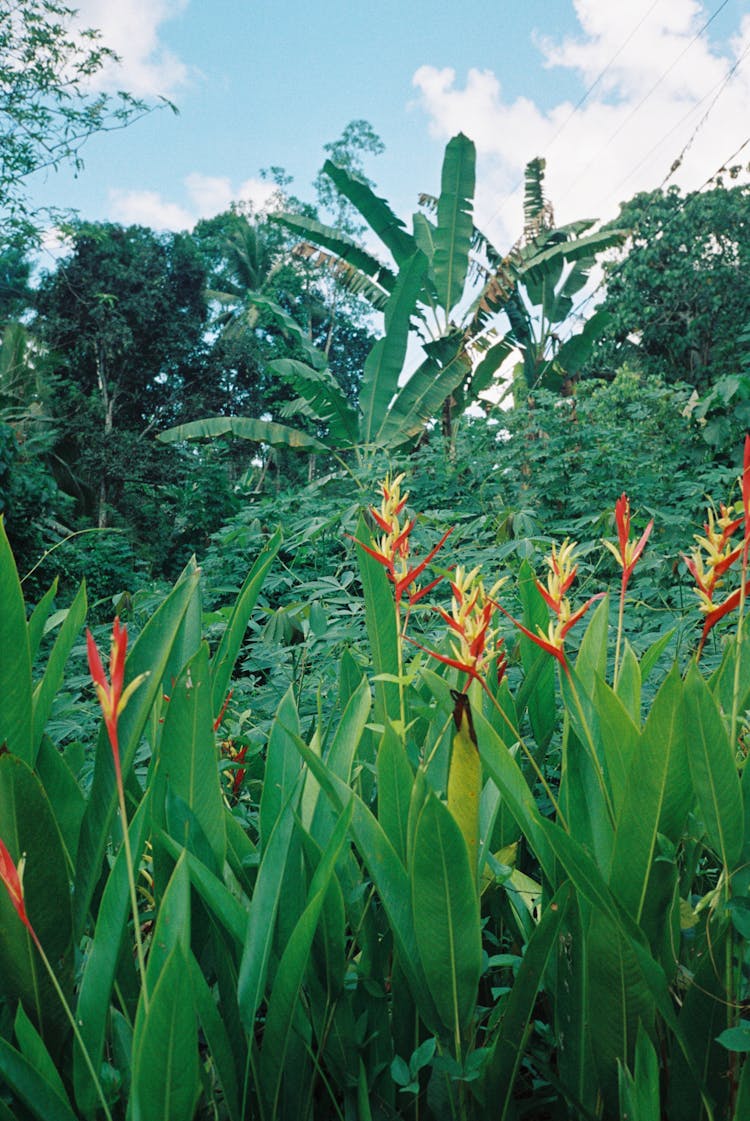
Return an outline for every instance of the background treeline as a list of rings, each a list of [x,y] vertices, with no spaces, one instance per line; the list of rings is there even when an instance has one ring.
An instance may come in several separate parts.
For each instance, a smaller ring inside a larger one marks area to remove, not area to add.
[[[355,413],[364,363],[382,329],[387,290],[364,237],[371,215],[351,187],[364,183],[365,159],[383,149],[367,121],[353,121],[329,150],[313,207],[291,195],[288,177],[274,168],[276,191],[266,211],[237,206],[180,234],[75,219],[64,226],[65,248],[51,265],[34,257],[18,236],[6,239],[0,258],[0,503],[20,570],[39,591],[57,574],[70,589],[84,573],[96,596],[131,591],[153,580],[173,578],[192,552],[204,557],[214,535],[250,506],[270,522],[280,493],[297,495],[287,517],[305,519],[321,508],[321,482],[343,465],[328,453],[295,448],[293,438],[159,443],[157,433],[207,417],[242,417],[283,424],[325,441],[331,425],[284,372],[284,362],[307,363],[317,353]],[[750,283],[750,191],[730,178],[684,198],[676,189],[641,194],[623,205],[617,220],[597,234],[586,221],[559,228],[544,190],[544,162],[534,160],[527,170],[524,229],[515,245],[498,252],[474,228],[465,289],[475,300],[459,327],[475,346],[473,368],[445,399],[433,422],[398,450],[416,479],[429,477],[428,506],[448,507],[455,495],[489,494],[507,535],[523,539],[552,531],[586,536],[623,488],[668,531],[684,534],[714,479],[721,488],[750,419]],[[413,228],[434,227],[437,199],[424,194]],[[548,252],[563,244],[567,253],[528,268],[530,246]],[[418,331],[427,319],[418,306],[408,325]],[[497,352],[488,376],[480,377],[484,358]],[[428,345],[445,346],[454,323]],[[344,466],[357,463],[357,451],[343,452]]]

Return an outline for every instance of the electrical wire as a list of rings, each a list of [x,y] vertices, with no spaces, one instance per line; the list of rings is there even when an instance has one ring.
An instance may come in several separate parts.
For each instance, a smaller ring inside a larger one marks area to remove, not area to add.
[[[585,91],[573,108],[554,134],[546,146],[548,154],[572,119],[577,115],[590,96],[623,51],[629,44],[641,27],[662,0],[653,0],[649,8],[636,24],[594,80]],[[501,201],[487,223],[488,229],[515,197],[516,193],[522,185],[524,180],[522,175],[510,191]]]

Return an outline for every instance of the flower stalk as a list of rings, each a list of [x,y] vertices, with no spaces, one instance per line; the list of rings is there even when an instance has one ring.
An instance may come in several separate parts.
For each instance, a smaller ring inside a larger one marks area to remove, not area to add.
[[[149,998],[146,977],[145,957],[142,938],[135,880],[135,873],[129,836],[128,821],[118,737],[118,720],[133,693],[147,675],[143,674],[137,676],[123,689],[127,643],[127,628],[120,625],[119,616],[113,622],[112,640],[109,663],[109,681],[105,672],[100,655],[91,631],[87,629],[87,654],[89,668],[103,713],[105,725],[112,753],[126,861],[139,971],[141,982],[145,1013],[149,1008]]]
[[[96,1074],[90,1054],[81,1036],[79,1027],[52,967],[27,913],[23,889],[23,869],[25,857],[16,866],[4,842],[0,838],[0,879],[5,887],[18,916],[26,929],[40,957],[72,1029],[95,1087],[107,1120],[112,1121],[111,1112],[100,1081]]]

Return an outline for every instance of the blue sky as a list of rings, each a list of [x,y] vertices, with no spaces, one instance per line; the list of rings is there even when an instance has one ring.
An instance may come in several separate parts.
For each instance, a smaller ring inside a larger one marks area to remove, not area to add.
[[[77,208],[85,219],[127,221],[179,230],[224,208],[233,197],[263,198],[257,182],[260,168],[281,164],[294,178],[293,191],[312,199],[312,180],[323,159],[323,144],[336,138],[350,119],[369,119],[387,147],[384,155],[371,160],[367,169],[380,191],[406,217],[413,211],[419,190],[438,191],[441,156],[448,138],[461,128],[478,147],[477,218],[501,248],[519,233],[520,193],[515,191],[529,157],[547,155],[547,185],[560,222],[583,216],[608,218],[616,213],[618,202],[663,182],[682,152],[681,167],[666,181],[694,190],[750,137],[750,6],[747,0],[539,0],[468,0],[461,4],[421,0],[385,0],[367,5],[344,0],[276,0],[77,0],[83,23],[102,28],[104,40],[121,54],[122,63],[105,81],[148,97],[167,95],[179,106],[179,116],[163,110],[123,132],[95,139],[84,152],[85,169],[77,179],[63,171],[33,185],[38,202]],[[750,163],[750,143],[736,161]]]

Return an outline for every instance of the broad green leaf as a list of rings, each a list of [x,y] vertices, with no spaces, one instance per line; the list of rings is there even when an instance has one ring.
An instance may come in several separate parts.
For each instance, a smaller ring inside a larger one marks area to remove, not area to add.
[[[302,741],[298,739],[297,747],[337,811],[342,813],[352,797],[354,801],[351,831],[355,844],[366,866],[379,895],[391,929],[400,964],[425,1024],[432,1030],[437,1030],[441,1022],[428,988],[418,954],[411,905],[409,879],[403,864],[389,839],[365,803],[343,782],[330,772]]]
[[[188,963],[193,994],[193,1002],[222,1090],[224,1103],[231,1121],[240,1121],[239,1090],[231,1045],[228,1032],[207,982],[194,955],[189,953]]]
[[[28,630],[30,658],[32,666],[37,655],[43,634],[53,606],[58,587],[58,580],[56,576],[53,583],[34,608],[28,621]]]
[[[131,913],[128,875],[125,848],[121,845],[107,880],[97,915],[96,927],[83,966],[76,1009],[76,1015],[81,1036],[96,1070],[100,1068],[104,1052],[111,997],[124,936]],[[76,1103],[85,1114],[95,1109],[98,1097],[80,1048],[76,1046],[74,1050],[73,1075]],[[130,825],[130,844],[134,862],[139,863],[150,827],[149,806],[147,797],[141,804]]]
[[[596,677],[592,695],[592,705],[598,717],[598,729],[600,734],[613,805],[617,809],[623,796],[632,759],[639,740],[640,726],[634,722],[621,699],[601,677]]]
[[[721,860],[727,872],[733,871],[741,855],[744,832],[744,811],[736,764],[722,715],[714,698],[694,662],[688,672],[685,683],[685,702],[690,735],[688,739],[688,759],[693,785],[709,842]]]
[[[313,451],[327,451],[327,446],[311,435],[278,422],[245,417],[227,417],[221,416],[185,423],[161,432],[157,435],[157,439],[165,443],[173,443],[196,439],[210,439],[227,434],[276,447],[304,448]]]
[[[70,891],[64,848],[48,799],[37,777],[20,758],[6,753],[0,757],[0,834],[16,866],[24,854],[23,885],[28,917],[50,961],[54,963],[59,983],[69,1000],[72,994],[73,950]],[[48,1047],[55,1053],[69,1029],[66,1017],[40,957],[5,890],[0,886],[0,993],[12,1002],[19,998]]]
[[[218,646],[211,659],[210,667],[212,688],[212,712],[215,719],[221,710],[225,700],[234,665],[242,643],[248,623],[267,573],[274,561],[281,543],[281,532],[279,528],[265,544],[247,576],[233,606],[231,614]]]
[[[264,848],[246,928],[246,936],[237,985],[237,998],[243,1023],[247,1031],[252,1031],[256,1012],[264,997],[267,972],[273,943],[275,923],[281,899],[283,881],[294,825],[294,817],[298,792],[296,787],[288,796],[286,803],[281,807]]]
[[[25,1012],[21,1003],[19,1003],[16,1012],[14,1023],[14,1032],[21,1052],[49,1085],[65,1102],[69,1104],[68,1098],[61,1078],[56,1066],[44,1042]]]
[[[333,445],[342,449],[357,444],[359,424],[358,415],[336,379],[328,369],[317,370],[295,359],[278,359],[269,363],[269,368],[283,380],[292,386],[297,394],[304,400],[316,418],[327,426],[329,439]]]
[[[174,642],[191,601],[198,588],[199,573],[195,572],[178,582],[145,626],[135,643],[126,661],[126,683],[142,673],[149,675],[134,692],[119,720],[118,728],[123,776],[127,776],[152,706],[161,695],[162,681]],[[74,917],[76,930],[83,931],[93,895],[100,877],[108,841],[112,817],[117,799],[111,750],[103,724],[97,742],[93,782],[87,808],[81,827],[74,888]]]
[[[32,1063],[11,1046],[5,1039],[0,1037],[0,1078],[38,1121],[79,1121],[68,1104],[35,1068]]]
[[[616,689],[617,695],[624,705],[636,726],[640,728],[641,718],[641,669],[634,652],[629,642],[625,640],[623,653],[621,659]]]
[[[632,1065],[638,1023],[643,1023],[653,1030],[656,1007],[650,987],[641,970],[631,942],[618,923],[605,914],[593,909],[586,932],[589,991],[588,1023],[591,1034],[593,1056],[598,1072],[599,1084],[612,1111],[617,1100],[617,1058]]]
[[[260,1060],[259,1078],[269,1112],[268,1117],[276,1117],[281,1082],[285,1072],[285,1061],[294,1025],[294,1018],[305,972],[307,968],[314,936],[337,860],[347,837],[352,817],[353,802],[342,813],[312,879],[306,906],[284,950],[274,980],[268,1003]]]
[[[553,854],[541,829],[542,818],[533,795],[513,754],[492,726],[480,712],[474,712],[474,721],[480,754],[483,764],[499,789],[504,802],[534,852],[545,875],[550,882],[554,882],[555,863]]]
[[[384,444],[397,445],[407,441],[421,432],[429,421],[438,415],[444,402],[463,382],[471,371],[471,361],[463,345],[463,337],[450,338],[441,350],[450,352],[438,358],[433,352],[414,372],[399,390],[385,417],[376,439]]]
[[[203,643],[174,684],[166,711],[161,739],[156,760],[156,768],[152,792],[152,809],[160,821],[167,790],[183,800],[195,816],[213,852],[217,869],[223,869],[226,852],[226,836],[223,799],[217,762],[216,738],[213,729],[212,695],[207,644]],[[190,842],[181,836],[174,838],[191,849]]]
[[[232,938],[239,948],[244,945],[247,928],[247,912],[241,903],[223,882],[189,851],[178,844],[174,839],[164,832],[159,832],[156,836],[159,842],[176,861],[184,854],[184,860],[190,876],[191,883],[220,925]]]
[[[466,1029],[474,1013],[482,964],[482,950],[476,877],[462,833],[451,812],[434,794],[430,793],[423,804],[416,823],[410,870],[411,893],[416,941],[428,986],[444,1026],[455,1038]]]
[[[666,1116],[692,1118],[696,1121],[711,1121],[725,1116],[724,1107],[728,1097],[729,1081],[726,1075],[728,1064],[728,1053],[716,1040],[729,1023],[723,973],[716,968],[716,962],[724,962],[727,949],[728,926],[712,931],[711,952],[703,955],[683,995],[679,1018],[681,1033],[687,1052],[675,1051],[671,1058]],[[706,1108],[701,1096],[701,1085],[706,1088],[716,1106],[715,1112]]]
[[[605,596],[590,616],[575,662],[576,675],[592,697],[596,680],[606,678],[609,613],[609,598]]]
[[[366,292],[368,300],[374,303],[372,295],[377,294],[385,299],[392,290],[396,279],[392,271],[375,257],[361,248],[355,241],[342,232],[308,217],[289,213],[281,213],[269,215],[271,220],[277,222],[317,246],[321,246],[335,254],[336,259],[369,278],[375,288],[375,293]],[[414,250],[407,247],[406,257]],[[394,223],[398,223],[398,219],[393,216]]]
[[[268,743],[262,796],[260,806],[260,829],[261,851],[264,851],[281,812],[297,782],[301,771],[301,763],[295,747],[295,737],[300,734],[299,719],[294,694],[294,687],[290,686],[282,699],[272,725]]]
[[[2,701],[0,708],[0,745],[29,764],[33,764],[32,699],[32,686],[29,635],[22,591],[13,556],[4,526],[4,517],[0,515],[0,694]]]
[[[414,778],[413,772],[400,737],[389,723],[381,740],[376,760],[378,801],[377,811],[379,823],[402,861],[406,863],[407,827],[410,800]]]
[[[43,736],[36,762],[36,772],[42,783],[48,798],[63,841],[67,863],[72,875],[74,867],[81,824],[86,806],[84,795],[66,760],[59,750],[47,736]]]
[[[375,343],[365,362],[359,398],[360,413],[360,443],[368,445],[376,441],[391,402],[398,389],[398,381],[405,362],[411,318],[415,310],[417,299],[422,288],[428,260],[418,251],[400,269],[395,287],[385,309],[385,335]]]
[[[620,805],[616,824],[609,883],[613,892],[636,921],[640,923],[659,832],[671,834],[675,823],[666,819],[675,813],[678,792],[670,788],[670,778],[681,784],[682,778],[677,772],[680,764],[684,770],[686,743],[685,713],[682,695],[683,689],[678,667],[675,666],[656,696],[638,748],[632,759],[625,793]],[[683,802],[682,819],[686,815],[689,803]]]
[[[199,1062],[197,1026],[190,973],[184,948],[178,940],[172,947],[161,968],[150,1002],[148,1016],[143,1017],[141,1029],[136,1026],[133,1042],[132,1101],[132,1121],[192,1121],[199,1093]]]
[[[437,224],[434,234],[435,252],[432,265],[439,305],[443,308],[447,317],[462,297],[468,268],[473,229],[472,207],[475,184],[475,170],[476,154],[473,142],[461,133],[450,140],[446,148],[442,170],[440,196],[438,201]]]
[[[675,633],[675,629],[673,628],[658,638],[648,649],[643,656],[640,663],[641,675],[642,680],[644,683],[655,667],[659,659],[667,648]]]
[[[482,784],[482,766],[473,726],[468,697],[463,694],[454,694],[455,704],[453,716],[455,728],[452,744],[447,783],[447,805],[463,836],[475,878],[478,873],[479,819]]]
[[[331,161],[326,159],[322,170],[333,182],[337,188],[356,208],[373,231],[383,242],[392,254],[399,267],[414,253],[415,247],[414,241],[407,231],[403,222],[393,212],[385,201],[377,197],[367,184],[360,178],[351,174]]]
[[[563,885],[545,908],[539,923],[525,948],[523,959],[504,1009],[499,1031],[491,1044],[491,1051],[483,1072],[484,1092],[485,1101],[492,1103],[493,1112],[499,1121],[504,1121],[510,1108],[519,1068],[523,1058],[525,1041],[548,964],[557,946],[560,930],[567,911],[571,893],[569,885]]]
[[[81,583],[76,595],[68,610],[64,621],[51,651],[42,677],[35,689],[32,697],[33,717],[32,748],[34,760],[38,751],[46,723],[49,717],[54,699],[62,684],[65,666],[72,646],[78,635],[86,615],[87,605],[85,583]]]

